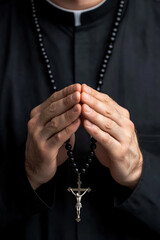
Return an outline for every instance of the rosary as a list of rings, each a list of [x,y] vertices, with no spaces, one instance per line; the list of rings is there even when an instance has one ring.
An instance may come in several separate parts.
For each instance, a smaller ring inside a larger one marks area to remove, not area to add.
[[[87,169],[89,168],[90,164],[95,156],[96,142],[96,140],[92,137],[91,136],[90,141],[91,141],[90,148],[86,161],[83,167],[80,169],[77,165],[70,141],[71,140],[67,140],[65,143],[65,147],[67,151],[68,159],[71,164],[73,171],[77,174],[78,178],[77,184],[78,186],[77,188],[73,188],[69,187],[67,190],[73,194],[76,198],[76,205],[75,205],[77,217],[76,218],[77,223],[81,220],[80,213],[82,206],[81,200],[82,198],[86,193],[91,191],[90,187],[86,188],[82,188],[81,185],[82,184],[81,179],[81,174],[85,174]],[[100,92],[103,84],[104,75],[106,71],[108,63],[112,54],[113,49],[116,38],[121,20],[124,8],[125,2],[124,0],[120,0],[118,4],[118,7],[115,19],[112,30],[111,32],[109,45],[107,46],[106,51],[99,74],[96,90]],[[53,92],[57,91],[57,87],[56,86],[54,77],[51,68],[50,62],[44,45],[43,36],[40,25],[36,7],[35,0],[30,0],[31,4],[32,16],[35,27],[35,31],[36,33],[39,46],[46,68],[48,77],[50,82],[51,82],[53,90]]]

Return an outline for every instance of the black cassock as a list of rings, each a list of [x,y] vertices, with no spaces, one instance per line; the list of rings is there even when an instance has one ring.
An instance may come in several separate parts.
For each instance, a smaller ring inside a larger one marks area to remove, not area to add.
[[[91,192],[84,195],[82,199],[81,222],[76,223],[75,197],[67,191],[67,187],[77,187],[77,178],[72,172],[68,162],[59,167],[55,177],[48,183],[33,191],[26,177],[24,167],[25,144],[27,135],[27,123],[30,117],[30,110],[41,103],[52,94],[52,88],[47,76],[39,51],[32,20],[29,0],[0,0],[0,155],[0,239],[4,240],[13,238],[31,240],[87,240],[122,239],[129,240],[156,239],[160,239],[160,107],[160,2],[152,0],[131,0],[125,1],[125,12],[119,30],[112,56],[106,71],[102,92],[107,94],[122,106],[129,110],[131,118],[135,125],[141,149],[144,157],[143,172],[138,186],[132,191],[125,187],[118,185],[111,177],[108,169],[104,167],[95,158],[86,174],[82,177],[83,187],[91,187]],[[73,14],[59,10],[43,0],[37,0],[39,18],[44,38],[44,42],[48,53],[58,89],[61,89],[73,83],[85,83],[95,88],[98,75],[109,39],[112,26],[117,7],[118,0],[108,0],[97,9],[81,14],[81,26],[75,27]],[[89,147],[89,137],[81,126],[76,135],[76,151],[79,161],[85,160]]]

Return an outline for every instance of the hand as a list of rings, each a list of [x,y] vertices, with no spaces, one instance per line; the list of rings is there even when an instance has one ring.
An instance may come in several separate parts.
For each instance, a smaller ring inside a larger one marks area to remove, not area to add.
[[[26,145],[26,154],[25,167],[27,175],[33,189],[35,189],[44,183],[48,182],[55,174],[58,166],[64,162],[67,158],[67,154],[65,149],[64,142],[70,138],[72,146],[74,146],[74,134],[78,128],[80,124],[80,120],[81,108],[80,102],[81,84],[76,84],[68,87],[60,91],[55,93],[44,102],[35,108],[31,112],[31,117],[28,123],[28,133]]]
[[[107,95],[100,93],[89,87],[85,85],[82,85],[82,92],[81,97],[82,107],[83,125],[86,130],[91,136],[97,140],[97,144],[96,155],[98,159],[104,166],[109,168],[111,174],[115,181],[122,185],[127,186],[133,189],[137,184],[140,178],[142,172],[142,168],[143,158],[138,143],[134,125],[129,116],[129,112],[125,109],[120,106]]]

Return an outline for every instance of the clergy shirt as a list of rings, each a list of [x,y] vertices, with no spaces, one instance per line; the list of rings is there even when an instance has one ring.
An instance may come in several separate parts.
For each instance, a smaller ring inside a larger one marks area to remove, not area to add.
[[[75,24],[73,25],[78,26],[82,25],[81,24],[81,14],[86,12],[91,11],[101,6],[106,0],[104,0],[100,3],[93,7],[87,9],[81,10],[70,10],[59,6],[49,0],[45,0],[55,7],[63,11],[69,12],[74,14]]]
[[[119,185],[113,180],[108,169],[104,167],[95,158],[86,174],[82,176],[82,187],[91,187],[91,192],[82,197],[81,222],[76,222],[75,197],[67,191],[67,187],[77,187],[77,176],[73,174],[68,161],[58,168],[56,175],[52,180],[33,191],[29,183],[24,170],[25,152],[25,144],[27,136],[27,123],[30,117],[30,111],[45,100],[53,93],[52,86],[47,77],[46,70],[39,51],[34,25],[32,19],[29,0],[6,0],[0,2],[0,87],[0,151],[1,155],[0,162],[0,235],[1,240],[7,240],[15,237],[18,240],[49,240],[53,239],[60,240],[118,240],[123,239],[128,240],[159,239],[160,231],[160,159],[160,113],[159,109],[160,97],[159,93],[160,85],[160,70],[159,66],[160,60],[160,30],[159,26],[160,18],[160,2],[151,0],[125,0],[125,9],[115,44],[112,56],[108,65],[101,92],[107,94],[122,106],[129,110],[132,122],[134,122],[144,160],[142,176],[138,185],[134,191]],[[95,89],[99,72],[109,40],[119,0],[108,0],[96,9],[81,14],[81,26],[75,26],[75,19],[73,13],[64,11],[53,6],[45,0],[36,0],[37,10],[43,35],[45,47],[48,54],[58,90],[62,89],[73,83],[87,84]],[[88,135],[82,127],[76,133],[76,141],[75,152],[79,162],[86,161],[90,143]]]

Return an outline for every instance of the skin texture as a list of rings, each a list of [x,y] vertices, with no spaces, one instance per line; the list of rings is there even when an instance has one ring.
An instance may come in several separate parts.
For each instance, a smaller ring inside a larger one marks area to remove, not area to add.
[[[54,3],[59,6],[67,9],[76,10],[82,10],[93,7],[97,5],[103,1],[104,0],[50,0]]]
[[[64,145],[65,141],[70,138],[72,146],[74,146],[75,138],[75,133],[82,123],[87,132],[97,140],[97,144],[96,155],[101,164],[110,169],[112,177],[120,184],[134,189],[139,181],[142,172],[143,158],[138,143],[134,125],[129,116],[129,112],[118,104],[106,94],[100,93],[84,84],[82,86],[79,84],[75,84],[55,93],[44,102],[32,110],[30,119],[28,123],[28,135],[26,145],[26,157],[25,166],[27,175],[31,185],[34,189],[38,188],[41,184],[48,182],[55,174],[58,166],[68,159]]]
[[[142,172],[143,158],[138,143],[134,125],[130,118],[128,110],[127,110],[120,106],[112,99],[107,95],[98,92],[84,84],[82,86],[79,84],[75,84],[55,93],[44,102],[32,110],[30,115],[30,119],[28,123],[28,133],[26,145],[25,162],[25,167],[28,178],[31,185],[34,190],[54,177],[58,166],[67,161],[67,156],[64,142],[70,138],[72,146],[74,146],[75,140],[75,133],[82,123],[87,132],[97,140],[96,155],[101,164],[110,169],[112,177],[120,184],[134,189],[139,181]],[[54,3],[62,7],[70,9],[80,10],[92,7],[103,1],[101,0],[50,0]]]

